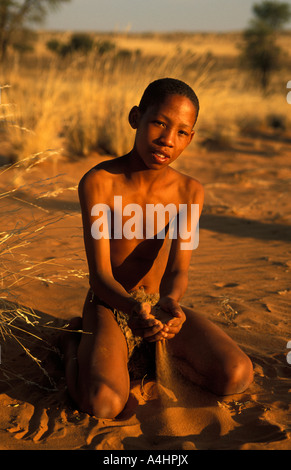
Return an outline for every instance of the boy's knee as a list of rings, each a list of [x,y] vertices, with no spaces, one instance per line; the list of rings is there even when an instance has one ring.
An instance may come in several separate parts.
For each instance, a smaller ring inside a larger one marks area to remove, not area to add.
[[[233,394],[240,393],[244,392],[253,381],[253,368],[252,364],[250,360],[247,355],[242,354],[225,364],[223,368],[220,372],[218,379],[215,385],[216,393],[220,395],[228,395]]]
[[[126,403],[122,399],[120,395],[107,385],[103,383],[98,383],[100,384],[95,385],[95,389],[94,393],[90,393],[89,398],[82,400],[81,407],[82,411],[87,413],[97,418],[112,419],[116,417],[123,409]]]

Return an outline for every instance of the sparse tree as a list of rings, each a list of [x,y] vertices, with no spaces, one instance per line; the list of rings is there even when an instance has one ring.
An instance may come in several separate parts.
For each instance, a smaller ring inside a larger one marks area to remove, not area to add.
[[[69,0],[25,0],[21,1],[9,0],[0,0],[0,62],[6,57],[8,47],[13,41],[15,34],[22,30],[27,23],[41,23],[50,9],[54,9],[60,6],[61,3],[71,1]]]
[[[268,1],[264,0],[261,4],[255,4],[253,7],[253,11],[257,19],[261,20],[268,25],[274,30],[279,30],[289,21],[291,12],[290,9],[290,5],[286,3],[282,3],[277,1]]]
[[[278,67],[280,63],[281,51],[280,47],[276,43],[276,35],[282,28],[284,24],[288,22],[291,16],[291,9],[289,4],[274,1],[264,0],[262,3],[253,5],[253,12],[255,17],[251,21],[250,25],[245,31],[243,37],[244,40],[242,54],[242,60],[245,65],[252,70],[264,92],[267,92],[272,74]]]

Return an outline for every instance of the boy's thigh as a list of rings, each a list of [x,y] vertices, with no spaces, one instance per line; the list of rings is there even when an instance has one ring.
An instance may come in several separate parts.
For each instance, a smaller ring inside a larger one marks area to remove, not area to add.
[[[79,387],[86,389],[94,387],[97,383],[103,383],[122,396],[127,396],[129,389],[129,375],[127,366],[128,358],[127,346],[125,338],[113,315],[112,311],[102,305],[98,305],[95,301],[90,303],[87,298],[85,304],[83,314],[83,332],[78,351],[79,379]]]
[[[186,316],[186,320],[178,335],[169,341],[169,346],[173,355],[182,360],[186,360],[188,364],[193,366],[198,373],[205,374],[210,373],[218,367],[226,365],[228,362],[237,360],[244,355],[236,343],[219,327],[202,315],[186,307],[182,307]]]

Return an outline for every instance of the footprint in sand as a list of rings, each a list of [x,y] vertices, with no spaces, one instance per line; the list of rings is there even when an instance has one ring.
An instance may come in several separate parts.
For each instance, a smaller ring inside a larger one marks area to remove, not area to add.
[[[65,411],[52,410],[43,408],[37,408],[28,403],[23,403],[18,406],[12,414],[11,421],[12,425],[6,429],[9,433],[13,434],[16,439],[32,440],[33,442],[37,443],[48,438],[52,439],[65,437],[66,433],[65,425],[66,421]]]
[[[231,283],[220,282],[216,282],[215,284],[214,282],[214,286],[220,288],[230,288],[237,287],[241,284],[233,282]]]

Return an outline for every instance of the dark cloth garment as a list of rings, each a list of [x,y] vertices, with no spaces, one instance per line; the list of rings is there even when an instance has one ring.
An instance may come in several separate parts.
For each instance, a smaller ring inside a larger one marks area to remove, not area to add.
[[[156,347],[155,342],[149,342],[138,336],[135,336],[128,325],[129,315],[110,306],[97,297],[91,289],[91,300],[104,307],[111,310],[125,338],[128,349],[128,368],[131,380],[135,380],[140,379],[145,377],[150,378],[155,376],[155,353]],[[155,305],[159,299],[159,294],[147,294],[142,287],[130,293],[132,297],[141,302],[148,302],[152,305]]]

